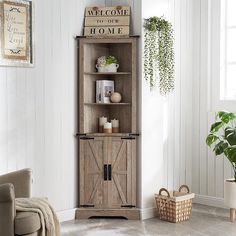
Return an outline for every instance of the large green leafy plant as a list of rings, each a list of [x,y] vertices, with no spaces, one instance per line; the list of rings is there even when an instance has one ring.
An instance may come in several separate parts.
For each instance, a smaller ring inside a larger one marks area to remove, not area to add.
[[[161,17],[155,17],[156,16],[144,20],[144,75],[146,80],[149,84],[151,88],[155,87],[159,79],[159,85],[161,95],[166,95],[174,89],[174,39],[172,26],[170,22]]]
[[[206,141],[207,145],[211,147],[213,144],[213,150],[216,156],[223,154],[230,162],[233,168],[234,174],[234,180],[236,183],[236,113],[229,112],[223,111],[221,111],[217,113],[216,118],[216,122],[211,125],[210,133],[208,135]]]

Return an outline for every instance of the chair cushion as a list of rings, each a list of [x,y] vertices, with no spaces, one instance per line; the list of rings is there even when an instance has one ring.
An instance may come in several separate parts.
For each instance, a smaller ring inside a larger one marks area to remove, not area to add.
[[[33,212],[18,212],[16,213],[15,224],[15,234],[17,235],[21,235],[30,234],[38,231],[41,227],[40,218],[38,214]]]

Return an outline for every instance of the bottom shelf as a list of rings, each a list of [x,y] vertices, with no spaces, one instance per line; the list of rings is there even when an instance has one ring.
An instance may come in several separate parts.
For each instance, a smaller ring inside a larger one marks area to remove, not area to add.
[[[109,133],[111,134],[107,133],[87,133],[83,134],[77,134],[76,137],[137,137],[141,135],[138,133]]]
[[[101,137],[124,137],[129,136],[129,133],[109,133],[111,134],[107,133],[87,133],[86,136]]]
[[[140,214],[140,209],[136,208],[130,209],[93,209],[83,208],[79,208],[76,210],[76,214],[75,218],[78,219],[87,219],[97,217],[123,217],[129,220],[139,220],[141,219]]]

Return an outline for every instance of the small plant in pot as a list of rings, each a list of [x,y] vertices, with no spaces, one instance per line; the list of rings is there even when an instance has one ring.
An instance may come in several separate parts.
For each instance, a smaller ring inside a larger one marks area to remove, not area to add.
[[[231,165],[233,169],[234,174],[234,178],[225,180],[224,185],[224,200],[225,204],[230,208],[230,218],[233,223],[235,218],[236,200],[236,113],[224,111],[221,111],[216,114],[216,121],[211,126],[210,132],[207,137],[206,141],[207,145],[211,147],[213,146],[213,150],[216,156],[222,155],[223,157],[227,158]]]
[[[117,72],[117,70],[119,67],[118,61],[114,56],[110,55],[108,56],[102,56],[97,59],[96,69],[97,69],[99,73],[113,72]]]

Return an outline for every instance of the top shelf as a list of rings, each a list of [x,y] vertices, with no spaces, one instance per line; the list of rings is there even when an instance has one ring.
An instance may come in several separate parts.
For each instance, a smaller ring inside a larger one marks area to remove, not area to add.
[[[131,72],[105,72],[101,73],[97,72],[86,72],[83,74],[90,75],[131,75]]]

